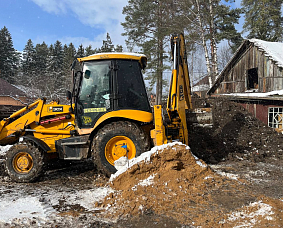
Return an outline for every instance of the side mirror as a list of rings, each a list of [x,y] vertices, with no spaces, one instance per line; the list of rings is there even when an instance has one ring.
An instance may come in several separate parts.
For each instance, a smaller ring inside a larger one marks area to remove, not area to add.
[[[89,79],[91,74],[91,71],[90,70],[86,70],[85,73],[84,78]]]
[[[66,96],[67,96],[67,100],[71,100],[72,98],[72,93],[69,91],[67,91]]]
[[[71,69],[74,69],[76,65],[77,61],[76,58],[71,65]]]

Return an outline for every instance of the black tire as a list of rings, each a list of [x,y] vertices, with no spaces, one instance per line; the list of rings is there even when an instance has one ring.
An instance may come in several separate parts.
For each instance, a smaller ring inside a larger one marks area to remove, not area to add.
[[[6,171],[7,173],[10,177],[12,181],[23,183],[32,182],[36,180],[42,174],[43,170],[43,166],[44,162],[43,157],[43,153],[37,146],[30,142],[22,142],[12,146],[7,152],[6,155]],[[21,158],[31,161],[28,163],[33,165],[28,166],[25,170],[20,168],[20,162],[19,162]],[[30,159],[25,159],[28,157]]]
[[[110,124],[105,125],[104,127],[100,129],[94,137],[92,146],[94,162],[96,164],[99,171],[108,177],[117,171],[115,167],[107,161],[107,159],[105,155],[105,151],[107,143],[113,138],[117,136],[124,136],[131,140],[135,147],[136,151],[135,157],[139,156],[142,153],[150,149],[150,145],[149,138],[144,132],[137,124],[127,121],[117,121],[119,122],[114,122]]]

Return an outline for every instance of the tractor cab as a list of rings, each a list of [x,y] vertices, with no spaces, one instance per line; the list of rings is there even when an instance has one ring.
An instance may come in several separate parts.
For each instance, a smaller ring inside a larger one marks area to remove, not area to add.
[[[78,59],[82,67],[82,73],[78,83],[76,83],[78,88],[77,96],[75,100],[75,111],[78,127],[79,129],[88,128],[93,128],[98,119],[106,113],[121,110],[136,110],[148,112],[151,112],[141,70],[145,68],[146,64],[146,57],[140,54],[126,53],[105,53],[101,54],[97,54],[87,57]]]

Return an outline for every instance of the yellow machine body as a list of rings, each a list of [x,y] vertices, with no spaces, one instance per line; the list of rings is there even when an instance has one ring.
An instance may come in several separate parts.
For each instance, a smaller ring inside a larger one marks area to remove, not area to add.
[[[161,105],[154,106],[153,113],[149,103],[141,70],[146,67],[147,59],[145,55],[132,53],[101,53],[78,59],[81,70],[73,71],[73,92],[67,92],[71,105],[62,105],[57,102],[46,103],[46,98],[40,99],[16,112],[0,122],[0,145],[15,144],[8,152],[6,164],[10,177],[14,180],[20,182],[30,182],[36,179],[41,173],[44,154],[55,155],[60,159],[69,160],[79,160],[86,158],[93,157],[98,168],[108,176],[117,171],[114,167],[115,161],[124,156],[131,159],[150,149],[150,145],[160,145],[177,140],[188,145],[188,133],[186,119],[186,108],[192,109],[190,85],[184,37],[180,35],[173,35],[171,39],[172,57],[174,64],[166,109],[169,117],[169,122],[164,124]],[[20,143],[22,137],[25,143]],[[149,142],[151,137],[153,143]]]
[[[11,115],[10,117],[5,119],[0,122],[0,144],[3,145],[12,143],[18,140],[19,137],[29,132],[33,134],[35,138],[37,138],[43,141],[48,145],[50,149],[48,152],[56,152],[55,147],[55,141],[62,138],[66,138],[71,136],[71,131],[74,130],[74,115],[70,113],[71,105],[61,105],[54,101],[48,104],[45,104],[45,99],[38,99],[32,104],[25,107]],[[16,120],[12,121],[14,118],[18,118]]]
[[[177,35],[173,35],[171,38],[171,56],[172,54],[173,67],[167,102],[167,106],[166,110],[169,118],[169,122],[165,127],[163,123],[161,106],[154,106],[155,128],[151,132],[151,136],[155,144],[155,145],[159,145],[176,140],[180,141],[188,145],[188,133],[186,117],[186,109],[192,109],[191,94],[190,83],[187,60],[186,48],[184,38],[182,34]],[[168,131],[175,131],[177,134],[166,135],[165,132]]]

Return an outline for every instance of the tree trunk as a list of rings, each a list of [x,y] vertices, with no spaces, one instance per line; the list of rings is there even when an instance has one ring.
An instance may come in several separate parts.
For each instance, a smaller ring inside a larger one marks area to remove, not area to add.
[[[200,1],[196,0],[197,8],[197,15],[200,29],[202,41],[202,45],[204,49],[205,53],[205,57],[207,70],[209,82],[209,86],[212,87],[211,67],[209,57],[208,50],[206,45],[204,33],[202,20],[200,14],[200,9],[199,2]]]
[[[162,38],[159,38],[158,43],[158,60],[157,75],[156,92],[156,104],[160,105],[162,102],[162,96],[163,78],[163,42]]]
[[[158,44],[157,57],[157,73],[156,92],[156,103],[157,105],[161,105],[162,101],[162,90],[163,84],[162,86],[163,76],[163,37],[165,37],[161,34],[162,32],[162,14],[162,5],[161,7],[162,1],[159,1],[158,15],[157,32],[157,40]]]
[[[215,38],[214,27],[214,20],[213,5],[212,0],[209,0],[210,19],[210,34],[211,48],[211,52],[212,70],[212,76],[213,74],[212,81],[214,84],[216,76],[218,74],[218,70],[217,55],[217,50]]]

